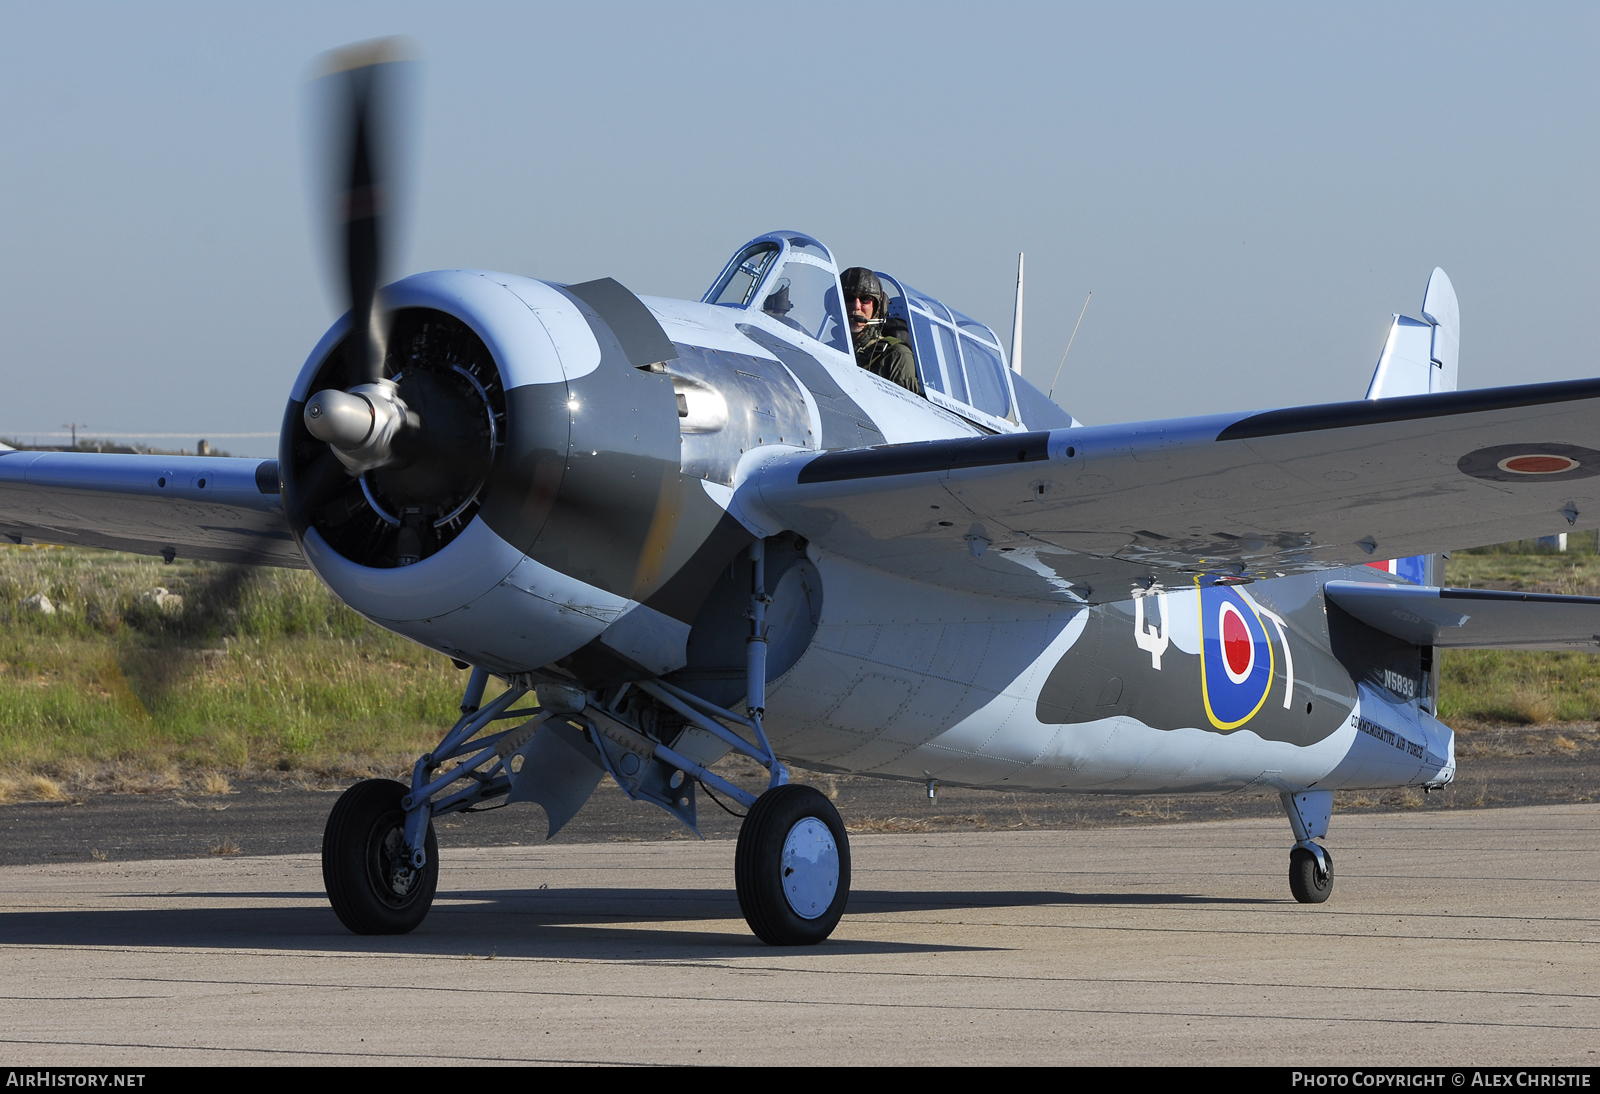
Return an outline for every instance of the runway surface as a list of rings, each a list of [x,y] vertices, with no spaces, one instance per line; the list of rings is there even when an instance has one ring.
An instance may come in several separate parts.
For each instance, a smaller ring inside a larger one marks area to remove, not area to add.
[[[1137,1063],[1595,1065],[1600,1044],[1600,805],[1519,809],[1335,817],[1336,892],[1326,906],[1297,906],[1287,894],[1287,825],[1260,820],[1105,829],[855,836],[851,908],[831,942],[813,949],[769,949],[748,934],[732,894],[732,842],[621,843],[449,850],[443,858],[439,902],[412,936],[358,939],[342,930],[323,899],[318,859],[303,855],[0,867],[0,1053],[13,1065],[541,1061],[613,1063]]]

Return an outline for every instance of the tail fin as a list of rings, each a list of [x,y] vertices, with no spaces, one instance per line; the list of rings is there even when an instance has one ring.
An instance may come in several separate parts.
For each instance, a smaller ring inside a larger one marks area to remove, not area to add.
[[[1389,334],[1365,397],[1369,400],[1456,390],[1460,334],[1458,302],[1451,282],[1442,269],[1436,268],[1429,279],[1423,303],[1421,320],[1395,315]]]
[[[1458,303],[1453,286],[1444,271],[1436,267],[1428,282],[1422,307],[1422,321],[1396,315],[1366,395],[1368,400],[1457,390],[1460,332]],[[1438,586],[1444,584],[1445,556],[1425,555],[1367,564],[1422,586]],[[1428,678],[1424,708],[1437,715],[1440,680],[1439,666],[1433,646],[1423,647],[1422,664]]]

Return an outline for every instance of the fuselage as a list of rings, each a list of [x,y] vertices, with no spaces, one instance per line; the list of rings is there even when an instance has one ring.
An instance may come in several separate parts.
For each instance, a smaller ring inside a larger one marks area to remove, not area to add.
[[[812,767],[973,786],[1135,792],[1329,789],[1442,784],[1454,777],[1453,733],[1429,713],[1428,676],[1415,649],[1373,642],[1373,633],[1325,602],[1321,577],[1291,577],[1214,590],[1182,585],[1118,603],[1067,607],[975,596],[892,578],[851,562],[823,556],[815,561],[821,578],[822,612],[814,640],[792,670],[769,689],[768,729],[779,748]],[[1329,576],[1367,580],[1358,569]],[[1236,634],[1219,634],[1218,617]]]
[[[568,679],[593,689],[658,676],[730,706],[742,700],[743,602],[735,594],[743,550],[760,535],[774,544],[767,729],[779,754],[806,767],[966,785],[1122,792],[1330,789],[1440,784],[1453,777],[1453,736],[1434,716],[1424,653],[1372,632],[1324,601],[1321,574],[1204,588],[1190,575],[1090,604],[1067,588],[1030,598],[991,597],[889,574],[818,548],[741,505],[738,486],[772,456],[1035,429],[1016,395],[1006,420],[914,394],[857,367],[851,354],[755,308],[637,297],[667,341],[641,339],[606,282],[569,287],[470,270],[411,277],[388,290],[399,330],[413,331],[414,359],[394,366],[400,377],[472,372],[496,468],[471,497],[463,487],[436,510],[410,505],[410,481],[340,478],[294,428],[309,393],[338,380],[343,320],[313,352],[290,400],[282,459],[291,522],[312,569],[345,601],[384,628],[507,677]],[[1389,582],[1396,578],[1361,567],[1325,576]],[[422,530],[421,558],[405,558],[407,523]],[[1042,565],[1024,550],[1006,557],[1023,570]]]

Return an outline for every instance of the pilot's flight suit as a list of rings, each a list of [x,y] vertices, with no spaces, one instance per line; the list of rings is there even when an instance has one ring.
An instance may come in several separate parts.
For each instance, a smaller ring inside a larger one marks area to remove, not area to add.
[[[859,366],[918,395],[922,394],[912,350],[906,343],[896,338],[880,334],[868,333],[867,340],[856,348],[856,358]]]

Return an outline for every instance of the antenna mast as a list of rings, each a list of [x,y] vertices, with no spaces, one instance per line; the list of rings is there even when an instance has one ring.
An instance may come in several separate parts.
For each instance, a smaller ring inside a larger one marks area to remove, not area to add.
[[[1046,398],[1053,398],[1053,391],[1059,378],[1066,359],[1083,319],[1092,296],[1092,290],[1087,296],[1064,353]]]

